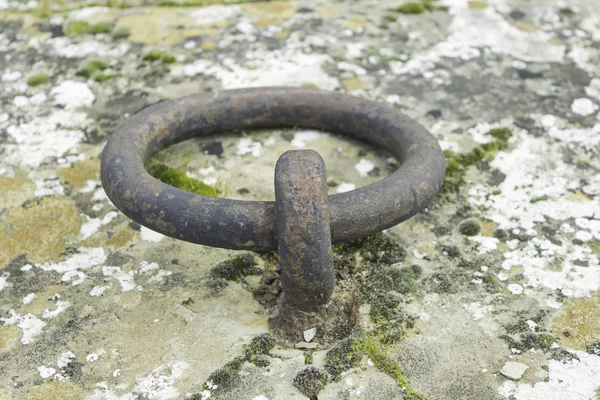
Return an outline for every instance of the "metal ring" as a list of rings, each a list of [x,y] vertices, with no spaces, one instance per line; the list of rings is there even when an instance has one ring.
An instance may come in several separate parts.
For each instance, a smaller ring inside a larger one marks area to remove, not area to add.
[[[383,148],[392,153],[402,164],[398,170],[380,181],[358,189],[328,197],[332,242],[339,243],[372,234],[395,225],[409,218],[424,208],[442,187],[445,171],[445,159],[437,141],[423,126],[389,106],[372,101],[346,95],[311,89],[283,87],[268,87],[206,93],[158,103],[129,118],[109,139],[102,156],[101,175],[103,186],[109,198],[129,218],[162,234],[186,241],[215,247],[261,251],[276,250],[278,245],[275,202],[243,201],[201,196],[166,185],[149,175],[143,165],[151,155],[168,146],[195,136],[204,136],[239,129],[285,127],[300,127],[322,130],[349,136]]]

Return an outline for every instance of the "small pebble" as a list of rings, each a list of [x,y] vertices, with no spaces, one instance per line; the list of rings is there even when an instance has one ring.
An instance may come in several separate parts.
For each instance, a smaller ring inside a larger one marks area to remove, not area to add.
[[[303,336],[305,340],[307,343],[312,341],[316,335],[317,330],[315,329],[317,328],[312,328],[307,330],[306,329],[303,333]]]
[[[501,374],[510,379],[515,380],[519,380],[525,372],[529,367],[521,363],[515,362],[507,362],[501,370]]]

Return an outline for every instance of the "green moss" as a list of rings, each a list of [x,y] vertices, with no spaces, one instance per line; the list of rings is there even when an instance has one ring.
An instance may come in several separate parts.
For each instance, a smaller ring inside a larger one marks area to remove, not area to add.
[[[246,361],[254,363],[261,368],[269,365],[269,359],[266,357],[275,345],[275,340],[269,333],[263,333],[253,338],[249,345],[244,346],[244,355],[236,357],[234,360],[226,364],[222,367],[214,371],[209,375],[208,380],[213,384],[219,386],[226,386],[232,382],[237,377],[242,365]]]
[[[495,140],[491,142],[482,144],[477,146],[468,152],[462,153],[456,153],[450,150],[445,150],[444,154],[446,158],[446,172],[442,191],[446,193],[457,192],[460,187],[465,181],[464,177],[466,172],[465,168],[483,160],[492,161],[495,156],[495,152],[506,148],[508,140],[512,135],[511,130],[506,127],[502,128],[496,128],[489,131],[490,134]]]
[[[108,22],[101,22],[94,24],[90,25],[87,31],[88,33],[93,34],[109,33],[112,30],[113,24]]]
[[[556,360],[564,363],[569,362],[575,360],[580,361],[580,358],[575,354],[563,349],[556,349],[552,354],[552,358]]]
[[[176,58],[173,56],[169,54],[163,54],[161,57],[161,61],[166,64],[171,64],[176,62]]]
[[[446,174],[452,174],[462,169],[462,165],[456,158],[452,157],[448,158],[447,157],[446,166]]]
[[[552,344],[556,342],[556,338],[549,334],[533,332],[527,332],[519,335],[517,340],[516,338],[506,335],[499,336],[508,343],[509,347],[525,352],[534,349],[548,350],[551,348]],[[507,329],[508,332],[519,330],[529,329],[524,323],[520,323],[511,328]]]
[[[246,361],[250,362],[254,362],[261,356],[268,355],[275,345],[275,340],[272,335],[268,333],[264,333],[254,337],[251,341],[249,345],[244,346],[244,357]]]
[[[236,378],[243,363],[245,359],[238,357],[230,362],[226,364],[222,367],[214,371],[209,375],[208,380],[213,384],[219,386],[225,386],[229,384],[234,378]]]
[[[351,338],[347,338],[337,343],[336,346],[329,350],[326,355],[324,369],[332,376],[333,380],[339,380],[341,373],[358,366],[362,358],[361,351],[355,345],[355,339]]]
[[[326,354],[324,370],[331,375],[333,380],[339,380],[341,373],[358,366],[364,355],[369,357],[375,366],[382,372],[393,378],[400,388],[404,390],[408,399],[415,400],[428,400],[423,395],[413,390],[405,378],[402,369],[394,360],[387,356],[383,343],[376,333],[372,332],[355,338],[348,338],[341,341]]]
[[[251,361],[258,367],[267,368],[270,364],[270,362],[269,357],[268,357],[264,355],[258,355],[252,360]]]
[[[386,15],[384,16],[384,20],[385,20],[389,22],[395,22],[397,21],[397,17],[393,15]]]
[[[244,277],[250,275],[257,275],[261,273],[261,269],[257,267],[257,263],[255,257],[249,253],[245,253],[243,254],[237,255],[226,260],[220,262],[212,268],[210,274],[212,277],[219,278],[231,281],[239,281]]]
[[[217,189],[198,180],[188,177],[182,172],[167,165],[155,162],[151,162],[146,165],[147,171],[155,178],[168,185],[175,187],[179,189],[198,194],[211,197],[218,197]]]
[[[534,198],[530,200],[530,203],[535,203],[543,201],[545,201],[549,200],[549,196],[545,195],[544,195],[542,196],[541,196]]]
[[[406,399],[411,400],[428,400],[425,396],[413,390],[404,376],[402,368],[394,360],[387,356],[380,341],[374,337],[369,335],[362,338],[356,345],[356,347],[363,351],[371,360],[375,366],[378,369],[392,378],[400,388],[404,390],[406,394]]]
[[[102,72],[98,71],[92,75],[92,79],[97,82],[101,83],[106,81],[112,78],[115,75],[110,74],[106,74]]]
[[[91,60],[82,66],[76,73],[76,75],[81,76],[88,78],[92,77],[95,74],[100,71],[103,71],[109,67],[108,64],[100,60]]]
[[[469,219],[460,223],[459,228],[460,233],[466,236],[473,236],[478,235],[481,231],[481,225],[478,220],[473,219]]]
[[[83,364],[74,360],[70,360],[61,370],[61,372],[63,375],[72,379],[80,379],[83,374],[82,370]]]
[[[332,339],[335,340],[340,340],[349,337],[352,333],[355,327],[349,321],[348,323],[344,323],[336,325],[326,334]]]
[[[545,350],[549,349],[554,342],[557,340],[551,335],[543,333],[528,332],[521,335],[521,345],[520,350],[524,351],[528,350],[532,348]]]
[[[303,83],[302,82],[301,87],[305,88],[314,89],[318,89],[318,86],[312,83]]]
[[[130,30],[128,27],[123,26],[114,28],[110,35],[115,39],[120,39],[127,38],[130,34]]]
[[[304,361],[305,365],[309,365],[313,363],[313,356],[312,352],[308,352],[304,353]]]
[[[425,12],[428,8],[425,2],[407,2],[409,3],[405,3],[400,6],[393,9],[393,11],[404,14],[420,14]]]
[[[48,75],[44,74],[39,74],[37,75],[32,76],[27,80],[27,84],[32,87],[37,86],[43,84],[47,82],[49,78]]]
[[[489,132],[491,136],[499,140],[506,142],[512,135],[510,128],[506,127],[501,127],[503,128],[495,128],[490,130]]]
[[[90,26],[87,22],[83,21],[71,21],[67,26],[65,30],[65,34],[69,36],[77,36],[83,34],[87,32]]]
[[[559,10],[560,13],[564,15],[574,15],[575,13],[573,9],[569,7],[561,7]]]
[[[549,349],[556,340],[552,335],[546,334],[540,334],[538,335],[537,336],[537,340],[538,344],[541,349]]]
[[[316,367],[308,367],[294,376],[292,385],[311,400],[317,400],[318,393],[326,386],[327,380],[327,375]]]
[[[362,262],[373,264],[392,265],[403,261],[406,257],[406,253],[405,249],[388,236],[382,233],[380,233],[360,239],[336,245],[333,246],[334,266],[337,270],[345,270],[352,273],[358,266],[358,258],[362,258]]]
[[[162,50],[154,49],[143,55],[141,60],[151,62],[159,61],[166,64],[175,63],[176,61],[175,57]]]
[[[153,49],[147,53],[142,56],[142,60],[144,61],[148,61],[153,62],[159,60],[165,52],[161,50],[155,49]]]
[[[411,293],[415,291],[417,286],[417,281],[421,275],[422,271],[422,267],[416,265],[399,268],[385,268],[381,270],[382,272],[381,276],[385,281],[383,288],[405,294]]]
[[[493,237],[498,239],[501,240],[506,240],[509,236],[508,232],[506,230],[498,228],[499,229],[494,230],[493,235]]]
[[[389,344],[400,342],[404,337],[406,332],[405,325],[405,319],[404,314],[400,308],[400,299],[386,294],[371,295],[368,300],[371,307],[370,314],[371,320],[374,324],[373,333],[382,343]]]
[[[442,248],[443,253],[450,259],[454,259],[458,258],[461,254],[460,250],[457,246],[453,245],[443,245]]]
[[[360,239],[340,244],[334,246],[334,251],[341,255],[349,256],[358,252],[365,262],[390,265],[403,261],[406,256],[406,250],[387,235],[382,233],[373,235]]]
[[[506,292],[507,290],[498,279],[496,275],[492,273],[486,273],[482,278],[483,284],[484,282],[485,287],[488,292],[493,293]]]

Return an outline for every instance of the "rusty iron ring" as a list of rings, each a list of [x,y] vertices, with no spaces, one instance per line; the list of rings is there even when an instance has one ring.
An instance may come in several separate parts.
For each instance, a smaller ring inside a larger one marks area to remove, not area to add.
[[[152,177],[144,168],[144,163],[151,155],[175,143],[197,136],[206,136],[234,130],[257,128],[298,127],[322,130],[349,136],[383,148],[392,153],[402,164],[398,170],[380,181],[345,193],[328,197],[332,243],[337,243],[364,237],[400,223],[424,209],[441,188],[445,172],[445,159],[437,141],[422,125],[387,105],[347,95],[311,89],[284,87],[267,87],[213,92],[162,102],[147,108],[125,121],[109,139],[102,156],[101,167],[102,184],[110,200],[129,218],[167,236],[186,241],[215,247],[262,251],[277,250],[278,244],[275,202],[245,201],[201,196],[169,186]]]

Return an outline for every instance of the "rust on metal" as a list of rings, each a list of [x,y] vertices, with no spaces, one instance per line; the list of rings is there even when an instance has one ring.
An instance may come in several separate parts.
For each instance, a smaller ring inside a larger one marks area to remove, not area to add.
[[[327,199],[327,182],[325,164],[320,155],[312,150],[299,150],[285,152],[277,162],[275,170],[275,188],[278,235],[278,248],[284,297],[282,301],[300,309],[310,309],[325,303],[330,297],[334,288],[334,282],[329,213]]]

